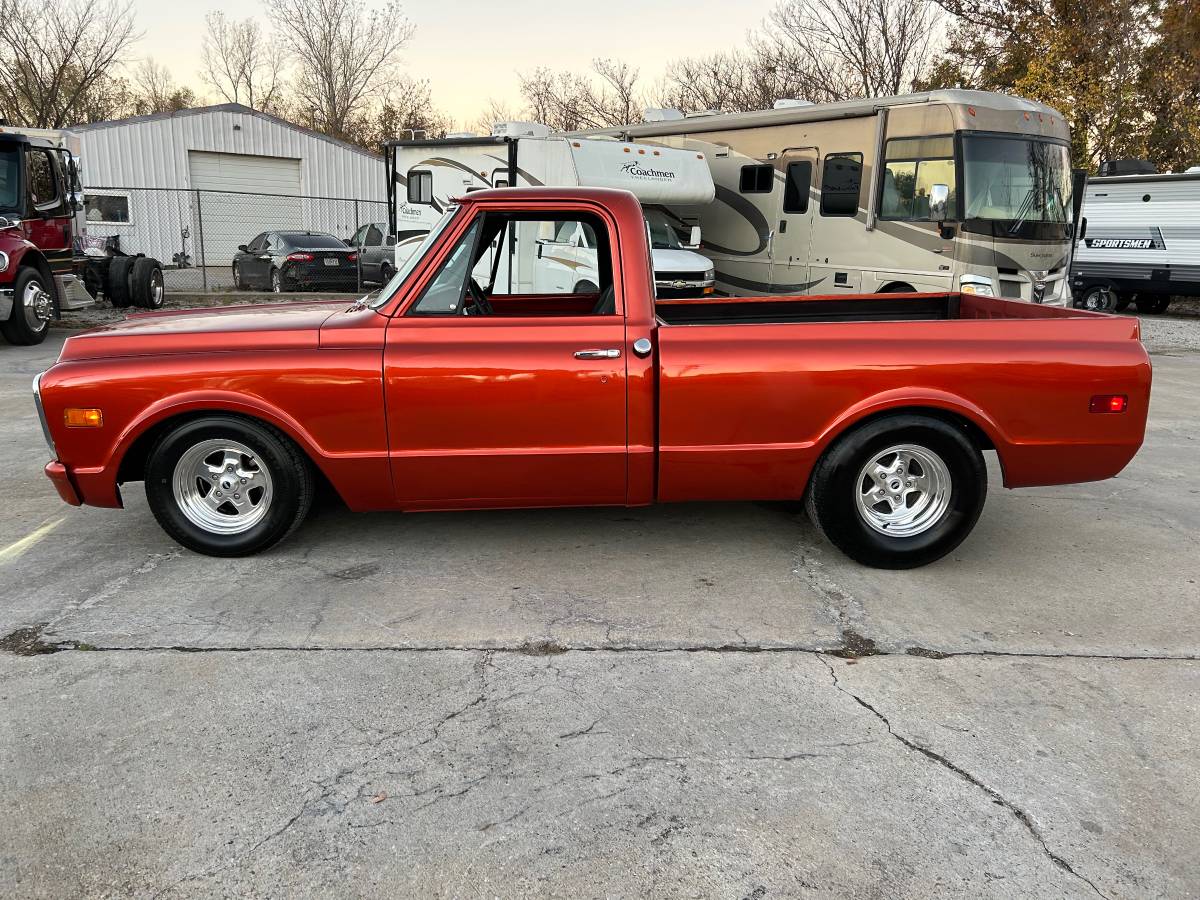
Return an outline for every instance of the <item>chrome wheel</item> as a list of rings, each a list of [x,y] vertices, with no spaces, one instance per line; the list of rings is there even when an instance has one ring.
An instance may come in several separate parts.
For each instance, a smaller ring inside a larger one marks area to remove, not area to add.
[[[32,279],[26,285],[22,295],[20,305],[27,325],[34,334],[39,333],[47,327],[53,313],[53,302],[51,296],[37,279]]]
[[[1085,310],[1102,312],[1114,309],[1117,304],[1117,298],[1114,292],[1105,288],[1093,288],[1086,293],[1083,300],[1083,306]]]
[[[196,444],[182,454],[175,466],[172,483],[174,498],[181,512],[192,524],[212,534],[231,535],[244,533],[255,526],[267,515],[272,499],[272,479],[269,471],[250,448],[232,439],[209,439]]]
[[[940,521],[950,506],[952,484],[948,467],[938,455],[919,445],[903,444],[890,447],[878,453],[862,469],[856,482],[855,494],[858,512],[867,525],[879,533],[894,537],[912,537],[927,531]]]
[[[165,289],[162,270],[156,267],[152,271],[150,275],[149,288],[149,299],[151,308],[158,309],[163,306]]]

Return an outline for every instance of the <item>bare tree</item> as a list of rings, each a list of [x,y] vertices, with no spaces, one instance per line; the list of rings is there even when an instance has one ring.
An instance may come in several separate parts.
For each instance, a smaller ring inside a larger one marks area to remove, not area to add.
[[[196,97],[191,89],[177,85],[167,67],[158,64],[151,58],[145,58],[133,72],[132,81],[134,96],[132,103],[134,114],[143,114],[178,111],[195,105]]]
[[[126,52],[140,36],[135,30],[131,0],[60,0],[50,6],[39,0],[1,0],[0,5],[0,104],[9,120],[34,127],[59,128],[85,119],[85,110],[95,106],[94,94],[111,90],[114,71],[123,63]]]
[[[396,83],[387,89],[369,111],[354,119],[348,130],[347,138],[369,149],[378,150],[380,145],[387,140],[407,137],[413,132],[422,131],[433,137],[442,137],[452,128],[453,122],[434,105],[429,81],[416,81],[403,75]]]
[[[414,27],[403,15],[399,4],[393,0],[372,8],[363,0],[263,0],[279,32],[280,39],[295,63],[294,99],[302,115],[318,130],[335,137],[348,138],[354,120],[379,95],[395,71],[400,52],[413,35]]]
[[[622,125],[641,120],[642,98],[638,87],[639,71],[622,62],[597,58],[593,63],[591,73],[582,75],[569,72],[556,72],[542,67],[520,77],[520,90],[530,117],[559,131],[566,131]]]
[[[472,130],[488,135],[492,133],[494,125],[501,122],[514,121],[521,118],[521,114],[517,112],[508,104],[493,98],[489,98],[484,107],[477,117],[468,127]]]
[[[206,15],[206,31],[201,41],[203,67],[200,73],[201,79],[227,102],[241,103],[258,110],[269,111],[276,110],[282,100],[285,55],[279,43],[266,38],[258,22],[253,19],[230,21],[219,11]]]
[[[925,0],[787,0],[775,8],[770,15],[771,53],[779,67],[809,82],[809,101],[828,101],[903,93],[919,80],[932,61],[941,9]]]

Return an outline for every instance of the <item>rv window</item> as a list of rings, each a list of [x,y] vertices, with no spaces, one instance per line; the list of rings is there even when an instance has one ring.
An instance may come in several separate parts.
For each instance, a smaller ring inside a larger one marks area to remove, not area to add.
[[[740,180],[740,193],[770,193],[773,189],[773,181],[774,169],[772,165],[749,165],[741,167]]]
[[[809,192],[811,183],[812,165],[811,161],[790,162],[786,168],[785,190],[783,208],[784,213],[805,213],[808,209]]]
[[[933,184],[947,184],[950,188],[949,209],[956,209],[956,182],[953,137],[934,137],[894,139],[888,141],[885,150],[885,163],[880,190],[879,214],[881,218],[904,220],[929,220],[929,194]]]
[[[820,210],[823,216],[853,216],[857,214],[862,176],[863,155],[859,153],[832,153],[825,156],[822,177]]]
[[[408,176],[408,202],[420,204],[431,204],[433,199],[432,184],[432,173],[428,171],[409,171]]]

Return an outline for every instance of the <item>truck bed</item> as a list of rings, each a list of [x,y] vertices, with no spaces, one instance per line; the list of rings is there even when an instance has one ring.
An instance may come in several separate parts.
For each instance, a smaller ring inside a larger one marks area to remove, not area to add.
[[[941,293],[912,293],[696,298],[658,300],[655,305],[656,313],[662,324],[672,325],[834,322],[923,321],[990,318],[1009,319],[1068,318],[1090,315],[1075,310],[953,292]]]

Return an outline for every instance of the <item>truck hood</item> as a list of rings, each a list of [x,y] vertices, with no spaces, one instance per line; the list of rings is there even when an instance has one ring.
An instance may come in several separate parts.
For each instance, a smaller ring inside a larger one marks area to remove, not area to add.
[[[652,252],[654,272],[668,275],[683,272],[703,272],[713,267],[713,263],[707,258],[695,252],[689,250],[665,248],[656,248]]]
[[[61,361],[98,358],[216,351],[314,349],[318,348],[320,327],[327,319],[350,305],[344,299],[176,310],[131,315],[123,321],[101,326],[67,338],[60,356]]]

